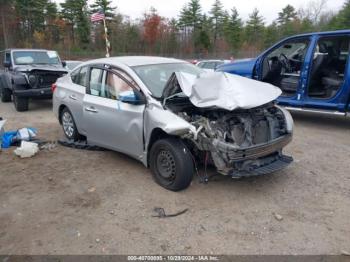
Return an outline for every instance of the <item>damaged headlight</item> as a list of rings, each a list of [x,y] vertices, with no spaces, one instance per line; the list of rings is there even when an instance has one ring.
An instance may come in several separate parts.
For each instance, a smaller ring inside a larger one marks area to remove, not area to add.
[[[279,106],[276,106],[278,109],[282,111],[285,118],[286,124],[286,129],[288,133],[293,133],[293,129],[294,123],[293,119],[289,111]]]
[[[36,87],[38,80],[37,76],[36,75],[32,75],[32,74],[28,76],[28,81],[31,87],[34,88]]]

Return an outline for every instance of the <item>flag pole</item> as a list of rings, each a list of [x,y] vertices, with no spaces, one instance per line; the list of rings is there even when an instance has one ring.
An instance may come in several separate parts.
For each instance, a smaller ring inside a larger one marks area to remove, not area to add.
[[[103,20],[105,35],[106,52],[106,57],[110,57],[110,52],[109,54],[110,47],[110,43],[108,39],[108,30],[106,25],[105,16],[104,16]]]

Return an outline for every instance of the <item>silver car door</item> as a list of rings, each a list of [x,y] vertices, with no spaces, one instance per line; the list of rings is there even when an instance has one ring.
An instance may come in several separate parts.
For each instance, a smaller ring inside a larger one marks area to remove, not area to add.
[[[118,94],[127,89],[132,90],[132,87],[117,74],[107,69],[92,67],[90,70],[90,75],[87,92],[84,97],[83,105],[84,111],[84,122],[87,133],[87,139],[90,143],[128,154],[136,158],[140,158],[143,153],[143,116],[145,105],[135,105],[124,103],[118,100]],[[100,75],[98,72],[100,69]]]
[[[79,133],[85,134],[83,122],[83,99],[85,94],[87,83],[87,77],[88,67],[83,67],[71,73],[71,82],[69,81],[63,85],[64,91],[66,92],[65,97],[65,102],[64,102],[72,114],[75,122],[78,129]]]

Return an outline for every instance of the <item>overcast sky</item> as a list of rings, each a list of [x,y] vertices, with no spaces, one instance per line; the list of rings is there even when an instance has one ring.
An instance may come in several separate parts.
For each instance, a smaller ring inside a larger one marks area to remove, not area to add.
[[[301,7],[306,7],[312,0],[225,0],[221,0],[227,10],[233,7],[236,7],[241,17],[245,20],[255,7],[257,8],[265,18],[266,23],[272,22],[276,18],[279,11],[288,4],[293,5],[297,10]],[[129,16],[133,19],[140,18],[144,12],[148,10],[152,6],[156,8],[161,16],[164,16],[168,18],[177,17],[180,10],[188,0],[113,0],[113,4],[118,7],[118,12]],[[343,4],[345,0],[328,0],[327,5],[327,10],[332,10],[337,11]],[[201,4],[205,12],[209,11],[214,1],[212,0],[201,0]],[[61,2],[64,0],[56,0],[56,2]],[[92,3],[92,0],[88,1]]]

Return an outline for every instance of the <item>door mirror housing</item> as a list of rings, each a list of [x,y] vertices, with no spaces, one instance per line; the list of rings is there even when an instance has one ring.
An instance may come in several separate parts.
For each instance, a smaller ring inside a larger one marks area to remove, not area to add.
[[[10,68],[11,66],[11,62],[9,61],[4,61],[3,66],[6,68]]]
[[[62,61],[62,66],[64,67],[68,66],[67,65],[66,61]]]
[[[119,101],[130,104],[135,105],[140,105],[145,103],[145,101],[141,93],[140,92],[130,91],[123,91],[125,92],[121,92],[118,97]]]

